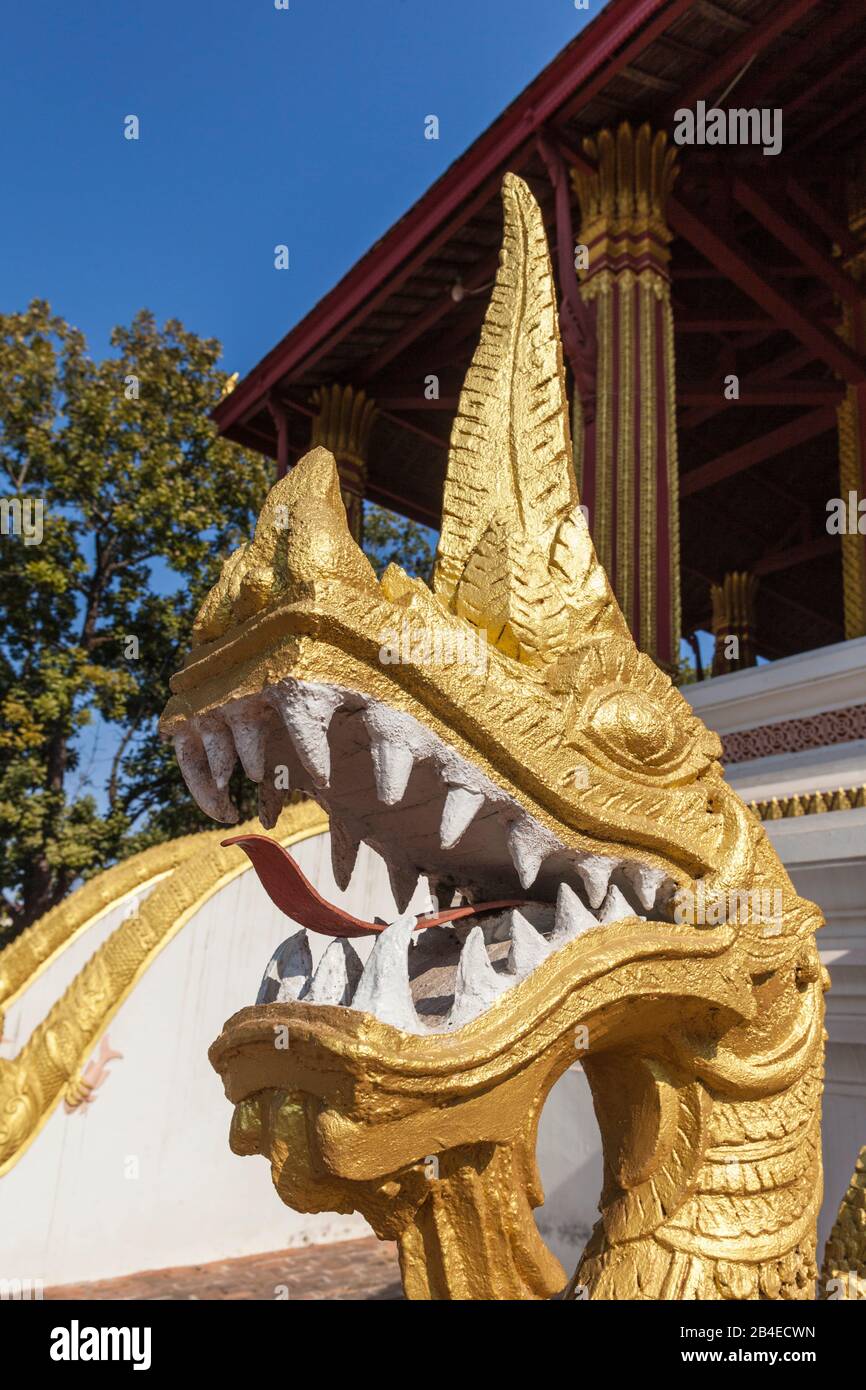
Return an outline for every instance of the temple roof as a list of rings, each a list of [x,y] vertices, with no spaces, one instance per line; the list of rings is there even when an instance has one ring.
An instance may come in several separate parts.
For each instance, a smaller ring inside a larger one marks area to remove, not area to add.
[[[565,166],[586,167],[583,138],[625,119],[673,131],[673,112],[698,102],[783,108],[784,145],[770,158],[754,147],[681,147],[681,173],[667,213],[675,236],[672,251],[682,509],[683,630],[710,626],[709,584],[736,567],[760,574],[759,621],[762,654],[775,657],[837,641],[843,634],[840,539],[825,532],[826,502],[839,492],[836,408],[846,384],[866,379],[863,361],[836,333],[840,308],[857,293],[841,262],[854,249],[845,211],[845,162],[863,137],[866,108],[866,8],[845,0],[611,0],[420,199],[259,363],[215,411],[227,437],[276,457],[276,429],[268,399],[287,410],[290,461],[308,448],[311,388],[333,380],[364,388],[381,408],[370,444],[368,497],[418,520],[438,527],[447,444],[459,389],[474,349],[497,263],[501,229],[499,189],[505,170],[520,172],[541,204],[556,263],[557,214],[548,170],[551,152]],[[740,376],[741,400],[725,402],[720,381],[732,370]],[[440,399],[424,400],[424,379],[438,375]]]

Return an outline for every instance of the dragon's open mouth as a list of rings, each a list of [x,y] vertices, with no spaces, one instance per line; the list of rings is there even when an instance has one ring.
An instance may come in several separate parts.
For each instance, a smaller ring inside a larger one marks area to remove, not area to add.
[[[432,587],[391,564],[379,579],[349,531],[334,455],[317,446],[271,491],[251,542],[234,553],[198,613],[191,649],[162,720],[194,798],[217,821],[238,820],[227,789],[238,759],[259,790],[260,820],[271,829],[291,793],[313,796],[329,814],[335,883],[347,889],[362,841],[387,864],[393,897],[366,923],[322,899],[273,839],[241,837],[272,897],[299,926],[269,962],[257,1003],[230,1017],[208,1053],[235,1108],[230,1143],[237,1154],[266,1154],[280,1198],[300,1211],[361,1211],[381,1237],[398,1239],[406,1294],[413,1298],[546,1298],[562,1289],[566,1274],[543,1244],[531,1213],[543,1199],[534,1153],[545,1097],[580,1054],[605,1149],[601,1218],[578,1272],[594,1298],[757,1296],[812,1278],[807,1234],[819,1196],[816,1125],[822,1023],[814,909],[797,898],[759,825],[723,781],[720,743],[633,639],[595,552],[573,471],[567,394],[542,217],[528,187],[510,174],[505,179],[503,249],[497,280],[452,430]],[[780,888],[785,929],[771,936],[731,907],[741,890]],[[314,973],[307,928],[333,936]]]
[[[188,724],[175,736],[179,759],[191,791],[202,806],[233,818],[226,788],[239,755],[247,775],[259,784],[260,818],[270,827],[292,787],[312,795],[330,814],[333,873],[340,888],[348,887],[361,841],[380,854],[387,866],[397,911],[386,909],[377,921],[365,924],[319,898],[284,851],[258,836],[240,838],[272,898],[302,926],[276,950],[265,971],[256,1004],[296,1001],[352,1007],[411,1033],[450,1031],[469,1023],[555,951],[585,933],[630,920],[668,922],[675,880],[641,860],[578,852],[566,846],[493,782],[414,718],[363,694],[333,685],[286,679]],[[306,926],[334,937],[314,973]],[[365,966],[347,936],[377,935]]]

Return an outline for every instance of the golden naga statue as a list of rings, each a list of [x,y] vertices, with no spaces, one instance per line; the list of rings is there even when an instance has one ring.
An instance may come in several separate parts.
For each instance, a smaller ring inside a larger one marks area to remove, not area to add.
[[[269,964],[257,1004],[233,1015],[209,1053],[235,1107],[230,1142],[236,1153],[268,1156],[278,1196],[300,1211],[361,1211],[380,1237],[397,1240],[405,1293],[411,1299],[547,1299],[562,1292],[568,1277],[539,1237],[532,1211],[543,1199],[534,1153],[539,1115],[552,1084],[579,1058],[589,1081],[605,1150],[599,1221],[565,1295],[598,1299],[813,1298],[817,1215],[822,1193],[819,1120],[823,1040],[822,972],[814,940],[821,913],[797,895],[761,825],[724,781],[719,744],[652,660],[636,649],[594,550],[576,490],[552,275],[541,216],[526,184],[506,176],[501,266],[452,432],[433,591],[392,564],[380,582],[348,531],[333,456],[317,447],[268,496],[252,542],[231,557],[197,617],[193,647],[162,720],[194,797],[217,820],[237,819],[226,788],[237,758],[260,789],[260,819],[271,828],[292,786],[328,810],[336,881],[346,887],[362,840],[386,860],[400,916],[392,924],[362,922],[323,902],[276,846],[245,840],[269,891],[297,920],[334,935],[314,974],[305,930],[290,936]],[[424,874],[442,909],[419,917],[404,911]],[[376,941],[364,966],[349,939],[367,933]]]

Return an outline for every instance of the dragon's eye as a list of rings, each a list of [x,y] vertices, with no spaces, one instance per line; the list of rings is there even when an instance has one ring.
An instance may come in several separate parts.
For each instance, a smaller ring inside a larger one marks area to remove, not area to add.
[[[682,731],[676,727],[673,720],[640,692],[620,689],[601,697],[589,718],[589,729],[606,754],[618,762],[661,768],[672,762],[681,760],[683,754]]]

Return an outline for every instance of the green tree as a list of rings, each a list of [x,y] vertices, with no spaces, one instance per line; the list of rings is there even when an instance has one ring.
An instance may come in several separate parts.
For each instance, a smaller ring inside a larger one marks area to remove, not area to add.
[[[409,575],[429,582],[432,576],[436,533],[428,528],[375,504],[364,503],[364,549],[380,578],[389,563],[398,563]]]
[[[218,366],[220,344],[197,337],[173,319],[161,329],[146,310],[112,334],[113,356],[94,362],[80,332],[52,313],[48,303],[35,300],[24,313],[0,315],[0,819],[1,940],[12,936],[60,900],[75,882],[147,842],[208,824],[191,802],[170,752],[155,739],[155,723],[185,649],[194,614],[226,554],[249,535],[272,477],[271,464],[218,438],[210,416],[226,378]],[[114,756],[100,786],[82,765],[82,730],[96,717],[107,723]]]

